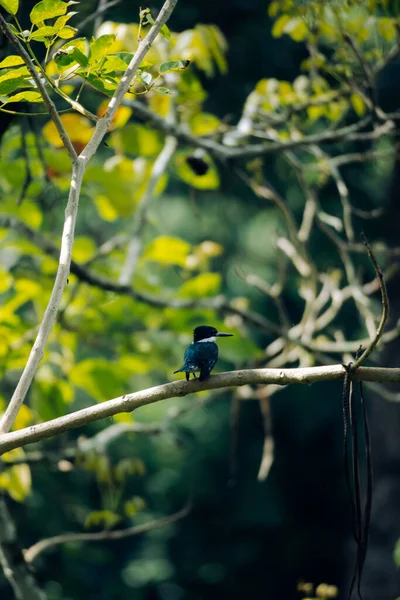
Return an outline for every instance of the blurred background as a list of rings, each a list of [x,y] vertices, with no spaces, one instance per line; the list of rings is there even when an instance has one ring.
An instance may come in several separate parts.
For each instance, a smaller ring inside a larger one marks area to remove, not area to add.
[[[34,573],[50,600],[116,600],[122,598],[173,600],[264,598],[271,600],[293,600],[314,594],[298,591],[299,582],[336,585],[345,599],[356,559],[349,501],[344,479],[341,383],[290,386],[272,396],[266,416],[258,399],[238,400],[230,390],[164,401],[138,410],[134,419],[157,432],[119,436],[108,444],[105,460],[83,454],[70,460],[62,457],[83,433],[89,439],[116,421],[96,423],[42,444],[39,448],[63,460],[48,458],[31,464],[32,489],[23,502],[8,500],[23,549],[41,539],[70,531],[83,531],[88,515],[107,510],[117,512],[128,500],[134,524],[174,513],[192,497],[193,506],[185,518],[149,533],[112,542],[64,544],[40,555],[34,564]],[[69,392],[57,387],[63,360],[74,364],[68,380],[77,384],[71,406],[79,407],[171,380],[170,372],[181,365],[184,348],[190,341],[193,327],[204,322],[235,334],[235,338],[221,341],[218,371],[250,367],[262,361],[263,349],[274,338],[259,327],[243,323],[239,316],[201,309],[156,309],[125,298],[112,297],[87,286],[79,303],[70,298],[43,367],[29,397],[29,408],[43,419],[63,414]],[[272,285],[279,270],[273,240],[281,218],[276,207],[253,194],[227,163],[218,165],[219,185],[214,189],[196,189],[172,172],[160,202],[150,205],[146,244],[158,235],[179,237],[199,251],[209,270],[219,274],[217,288],[212,281],[206,295],[222,292],[228,299],[244,297],[253,310],[274,321],[276,308],[270,298],[249,287],[237,273],[238,268],[261,276]],[[246,99],[263,77],[293,82],[308,54],[306,46],[287,37],[273,37],[267,1],[258,0],[180,0],[168,26],[176,33],[203,24],[216,24],[228,42],[226,73],[215,67],[212,78],[197,68],[196,73],[206,96],[202,109],[231,124],[239,122]],[[400,533],[399,494],[400,490],[399,407],[367,389],[375,480],[370,544],[363,581],[364,600],[394,600],[400,593],[400,578],[393,554]],[[396,159],[381,163],[362,163],[346,166],[346,179],[354,205],[367,209],[384,207],[378,220],[355,223],[356,236],[363,228],[370,238],[398,246],[400,168]],[[84,186],[77,235],[98,245],[125,228],[129,214],[104,224],[93,207],[90,189]],[[145,291],[163,293],[186,280],[178,266],[142,262],[135,283]],[[42,230],[50,235],[61,230],[67,185],[51,182],[37,201],[43,217]],[[300,218],[303,208],[296,180],[274,154],[264,162],[265,174]],[[46,294],[51,288],[54,259],[41,263],[40,277],[22,249],[12,255],[7,247],[1,253],[16,278],[36,279]],[[384,110],[396,111],[400,106],[399,63],[395,59],[380,77],[378,94]],[[321,270],[340,265],[328,239],[318,235],[310,241],[310,254]],[[139,3],[124,0],[108,10],[105,19],[121,23],[137,22]],[[284,299],[294,325],[301,313],[302,302],[297,293],[297,278],[290,275]],[[266,421],[270,424],[274,442],[272,467],[264,481],[258,477],[264,447]],[[5,370],[1,391],[5,400],[12,392],[26,347]],[[17,117],[0,112],[0,125],[6,150],[16,137]],[[348,339],[365,337],[351,307],[340,316]],[[395,276],[388,281],[392,326],[399,316],[400,283]],[[381,366],[398,366],[398,345],[396,341],[376,359]],[[323,190],[324,210],[335,214],[338,201],[335,187],[328,183]],[[123,485],[110,483],[109,468],[130,459]],[[22,306],[19,313],[26,331],[34,324],[32,305]],[[21,204],[19,216],[32,221],[36,214],[29,199]],[[84,0],[78,6],[80,18],[92,14],[98,3]],[[96,160],[106,162],[114,155],[116,141],[101,149]],[[126,360],[117,374],[110,367],[117,349]],[[0,576],[0,595],[5,600],[13,598],[8,583]],[[35,2],[22,1],[21,20],[22,24]],[[111,262],[98,271],[117,277]],[[93,21],[83,31],[84,36],[93,34]],[[45,158],[54,170],[60,165],[51,163],[51,148]],[[120,264],[124,254],[118,249],[114,265]],[[38,119],[40,131],[48,119]],[[211,251],[201,245],[212,241]],[[80,245],[85,261],[85,242]],[[4,162],[1,178],[6,178]]]

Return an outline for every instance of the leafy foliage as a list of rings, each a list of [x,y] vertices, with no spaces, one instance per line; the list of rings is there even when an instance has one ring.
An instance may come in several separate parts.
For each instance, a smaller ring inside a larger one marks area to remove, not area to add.
[[[352,283],[362,283],[349,253],[343,266],[332,250],[338,237],[346,246],[357,243],[347,233],[345,216],[380,208],[382,190],[393,161],[394,140],[390,137],[370,138],[367,146],[350,145],[344,150],[345,137],[338,138],[331,156],[326,146],[315,144],[250,160],[219,161],[212,145],[232,149],[265,143],[296,142],[346,126],[378,120],[369,78],[376,78],[392,60],[398,24],[384,2],[270,2],[268,6],[274,43],[287,44],[300,63],[295,75],[254,77],[240,92],[248,93],[238,125],[225,115],[225,90],[216,115],[209,77],[227,83],[227,42],[217,26],[200,24],[179,33],[165,26],[137,71],[128,94],[114,116],[105,144],[87,168],[82,191],[78,233],[73,250],[74,264],[58,318],[17,428],[52,419],[92,404],[165,382],[180,363],[194,326],[207,322],[236,335],[228,345],[221,345],[219,369],[252,366],[309,366],[327,357],[313,348],[370,334],[352,310],[343,316],[337,306],[350,300]],[[0,143],[0,259],[0,351],[2,376],[0,405],[3,409],[26,361],[51,292],[57,266],[59,238],[72,167],[53,121],[24,118],[25,106],[43,101],[21,57],[11,53],[0,62],[0,110],[21,111],[21,121],[12,121]],[[148,444],[126,431],[110,449],[100,436],[117,425],[136,425],[130,413],[84,432],[100,441],[87,448],[70,433],[64,442],[78,449],[70,471],[85,488],[70,510],[73,527],[109,529],[156,511],[157,501],[167,513],[169,494],[179,503],[189,487],[189,472],[211,481],[201,487],[204,504],[215,500],[213,485],[225,499],[228,409],[202,406],[202,395],[195,416],[187,415],[188,405],[178,401],[141,409],[139,424],[160,423],[161,438]],[[60,113],[61,120],[78,154],[93,135],[96,118],[103,115],[153,18],[148,8],[141,10],[136,24],[103,23],[93,38],[80,37],[75,2],[43,0],[30,11],[31,30],[23,31],[16,18],[13,31],[35,60],[36,67]],[[171,577],[170,563],[136,558],[123,572],[124,582],[161,585]],[[5,465],[0,474],[0,485],[14,500],[31,502],[31,470],[27,464]],[[338,175],[331,162],[345,154],[367,152],[386,158]],[[158,177],[154,176],[169,128],[156,126],[161,121],[180,130],[179,147]],[[303,406],[290,408],[294,416],[285,434],[306,438],[314,420]],[[133,231],[139,254],[131,282],[116,291]],[[242,529],[258,527],[257,517],[239,493],[236,519]],[[252,433],[242,467],[254,479],[254,456],[260,453],[263,439]],[[274,516],[266,515],[261,491],[258,509],[266,528],[284,519],[281,501],[274,503]],[[198,566],[198,577],[209,585],[223,575],[209,563]],[[359,310],[367,310],[371,325],[380,308],[365,294]],[[0,0],[0,5],[11,15],[18,15],[18,1]],[[263,402],[262,390],[244,389],[242,397]],[[334,597],[334,585],[315,588],[316,597]],[[362,210],[347,204],[350,194],[367,201]],[[23,450],[4,456],[5,463],[23,459]],[[182,135],[192,136],[204,146],[194,149]],[[140,106],[154,115],[153,123],[141,115]],[[313,232],[307,234],[306,214],[311,214]],[[303,311],[303,332],[294,321]],[[183,413],[183,424],[174,425],[174,415]],[[209,462],[205,477],[202,452]],[[258,431],[249,419],[249,432]],[[250,188],[239,187],[249,179]],[[268,397],[278,389],[266,389]]]

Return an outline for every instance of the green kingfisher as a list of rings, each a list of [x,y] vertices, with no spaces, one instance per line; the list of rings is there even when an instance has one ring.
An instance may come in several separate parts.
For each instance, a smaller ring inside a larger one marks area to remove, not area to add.
[[[229,333],[218,332],[216,328],[209,326],[199,326],[194,329],[194,337],[193,341],[187,348],[184,355],[184,365],[172,374],[184,371],[188,382],[192,372],[194,378],[197,379],[195,373],[200,371],[199,382],[205,381],[209,376],[218,359],[218,347],[215,342],[217,337],[229,337],[234,335]]]

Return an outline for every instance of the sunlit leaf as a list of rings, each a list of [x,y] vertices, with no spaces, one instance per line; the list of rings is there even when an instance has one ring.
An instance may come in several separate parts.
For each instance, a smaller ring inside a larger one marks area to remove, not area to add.
[[[9,97],[6,103],[17,102],[23,102],[23,101],[35,103],[38,102],[43,102],[42,96],[39,92],[29,91],[23,91]]]
[[[366,110],[366,106],[364,101],[362,97],[358,94],[353,94],[351,95],[350,100],[355,112],[358,116],[362,116],[364,115]]]
[[[76,12],[69,12],[69,13],[62,16],[58,17],[54,23],[54,27],[57,31],[58,30],[62,29],[66,24],[74,15],[79,14]]]
[[[10,55],[4,59],[0,62],[0,68],[11,67],[20,65],[24,64],[24,63],[23,59],[19,56],[15,55]]]
[[[203,273],[189,280],[182,285],[179,291],[179,296],[190,298],[199,298],[207,296],[214,296],[219,292],[221,283],[221,275],[217,273]]]
[[[4,293],[6,291],[11,287],[13,280],[12,276],[4,270],[0,269],[0,294]]]
[[[124,373],[119,370],[118,365],[111,363],[105,359],[97,358],[87,359],[75,364],[69,373],[69,379],[75,385],[83,389],[95,400],[100,401],[108,399],[118,395],[123,377]]]
[[[203,156],[200,160],[206,164],[208,168],[203,170],[201,175],[199,171],[196,172],[190,165],[190,161],[187,160],[191,156],[184,153],[180,153],[176,155],[175,160],[176,172],[179,177],[188,184],[198,189],[217,189],[219,186],[219,176],[214,164],[209,157]]]
[[[44,20],[56,17],[63,15],[67,12],[68,4],[59,0],[43,0],[35,5],[30,14],[31,23],[36,24],[43,23]]]
[[[174,264],[182,266],[185,266],[186,258],[190,252],[191,248],[189,243],[181,239],[168,236],[160,236],[151,242],[147,247],[143,255],[143,259],[152,260],[164,264]]]
[[[110,222],[115,221],[118,217],[118,212],[117,212],[107,196],[102,195],[98,195],[95,199],[95,203],[100,216],[103,219]]]
[[[61,39],[69,39],[74,37],[78,31],[79,30],[75,28],[67,25],[58,31],[57,34]]]
[[[18,11],[19,4],[19,0],[0,0],[0,6],[1,6],[8,12],[13,15],[15,15]]]
[[[165,23],[161,28],[159,33],[166,39],[169,41],[171,40],[171,33],[167,25]]]
[[[29,466],[25,464],[20,464],[9,468],[0,473],[0,489],[4,489],[14,501],[21,502],[30,494],[31,488],[31,475]],[[5,453],[2,457],[5,463],[11,462],[24,456],[24,452],[22,449],[18,448]]]
[[[44,27],[40,27],[30,35],[30,39],[41,41],[45,40],[47,37],[51,37],[56,35],[57,31],[53,26],[42,26]]]
[[[60,117],[63,124],[72,142],[79,142],[85,145],[91,138],[94,128],[90,121],[81,115],[75,114],[62,114]],[[54,146],[58,148],[63,147],[63,143],[53,122],[54,121],[49,121],[43,128],[43,134],[46,140]]]
[[[89,65],[95,65],[103,59],[110,53],[112,48],[115,43],[115,34],[107,34],[103,35],[91,42],[90,46],[89,57]]]
[[[73,258],[76,262],[80,263],[84,263],[92,258],[96,250],[96,246],[92,238],[86,237],[77,237],[75,240],[73,250]]]
[[[217,130],[220,125],[220,122],[218,118],[212,114],[208,113],[197,113],[190,121],[190,125],[192,132],[196,135],[200,136],[205,135],[209,135],[213,133]]]
[[[119,143],[123,145],[124,152],[133,156],[151,157],[156,155],[161,151],[162,145],[162,140],[158,132],[136,123],[130,123],[122,129],[119,135]]]

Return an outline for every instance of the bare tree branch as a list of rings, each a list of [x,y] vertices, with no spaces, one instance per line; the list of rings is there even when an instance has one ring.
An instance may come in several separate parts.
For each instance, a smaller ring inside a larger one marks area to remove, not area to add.
[[[343,379],[346,369],[340,364],[323,366],[287,369],[253,369],[228,372],[212,376],[203,383],[193,380],[189,382],[183,381],[176,381],[126,395],[76,411],[72,413],[41,424],[33,425],[23,429],[0,435],[0,454],[12,449],[55,436],[61,433],[122,412],[130,412],[140,407],[173,397],[182,397],[192,393],[215,389],[253,384],[276,384],[280,386],[292,384],[310,384],[322,381],[334,381]],[[400,383],[400,368],[390,368],[360,367],[352,376],[355,380],[395,383]]]
[[[55,546],[68,543],[85,542],[113,541],[149,532],[167,526],[184,518],[190,513],[192,503],[188,503],[184,508],[179,511],[168,516],[145,523],[124,529],[118,530],[95,532],[69,533],[59,535],[41,540],[23,552],[26,562],[30,563],[34,561],[39,554]]]

